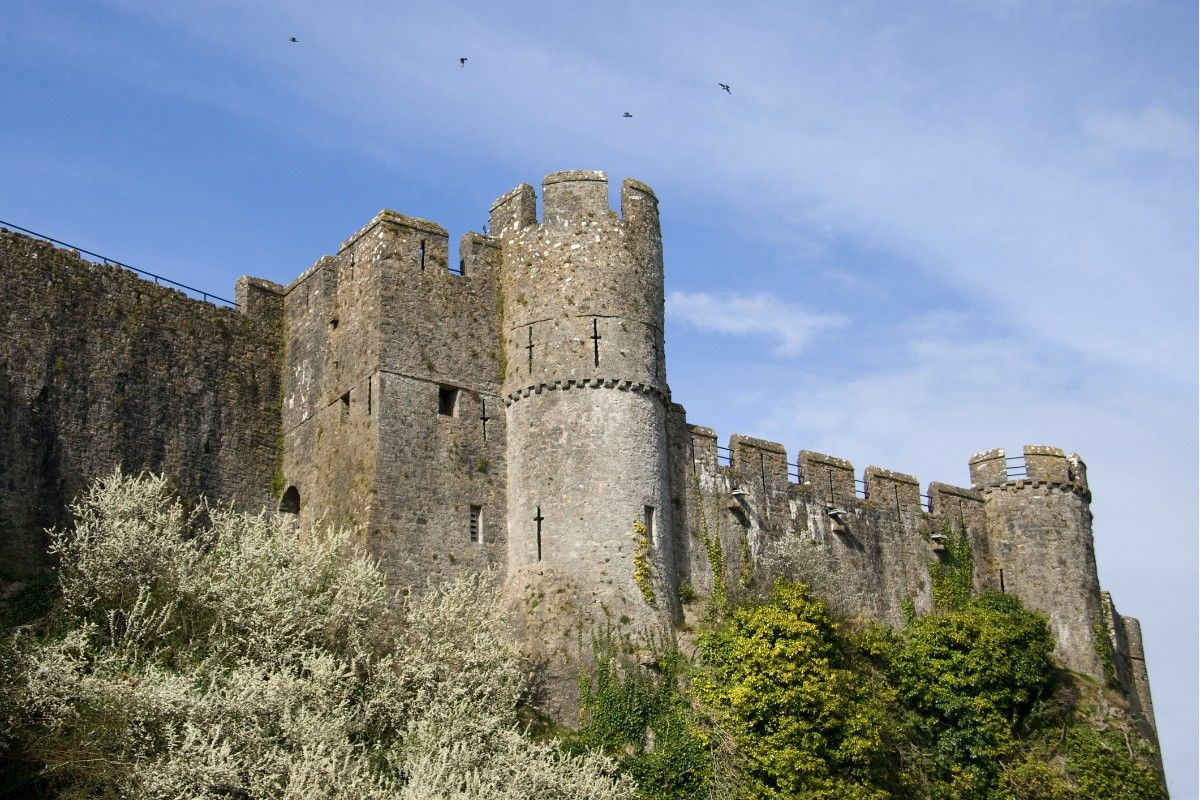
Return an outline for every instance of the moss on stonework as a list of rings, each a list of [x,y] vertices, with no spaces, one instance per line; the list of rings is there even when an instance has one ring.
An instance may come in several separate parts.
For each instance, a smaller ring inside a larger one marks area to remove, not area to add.
[[[645,601],[652,606],[656,606],[656,598],[653,586],[653,576],[650,558],[652,546],[647,528],[642,522],[638,521],[633,524],[634,552],[633,556],[634,570],[634,579]]]
[[[1102,619],[1097,620],[1093,625],[1093,645],[1101,664],[1107,686],[1113,689],[1118,689],[1120,685],[1112,653],[1108,632],[1111,627],[1111,621],[1107,606],[1102,603],[1101,608]]]
[[[713,578],[710,601],[710,610],[719,612],[724,610],[728,602],[728,593],[725,576],[723,553],[720,542],[719,530],[714,534],[710,532],[704,508],[704,499],[698,476],[693,472],[693,485],[696,499],[697,511],[701,526],[701,536],[694,528],[692,533],[704,546]]]

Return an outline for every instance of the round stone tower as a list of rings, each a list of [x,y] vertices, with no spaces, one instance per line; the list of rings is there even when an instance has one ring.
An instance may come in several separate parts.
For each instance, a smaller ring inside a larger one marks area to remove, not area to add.
[[[546,626],[559,628],[553,617],[570,618],[575,626],[608,621],[628,633],[663,623],[675,598],[667,538],[671,529],[666,416],[669,397],[663,355],[663,267],[657,201],[650,188],[629,178],[622,183],[620,218],[609,208],[608,183],[604,172],[574,171],[549,174],[543,181],[543,221],[537,223],[535,191],[525,184],[498,199],[491,210],[490,233],[501,241],[507,460],[509,593],[524,592],[527,612],[537,610]],[[528,633],[548,644],[549,630]],[[578,648],[578,637],[567,637],[571,648]]]
[[[1103,682],[1106,678],[1098,648],[1107,646],[1108,631],[1102,626],[1101,596],[1095,557],[1086,466],[1078,456],[1050,446],[1025,446],[1022,458],[1007,458],[1002,448],[973,455],[970,464],[972,483],[983,495],[989,549],[990,586],[1018,597],[1023,604],[1046,615],[1056,640],[1056,655],[1065,666]]]

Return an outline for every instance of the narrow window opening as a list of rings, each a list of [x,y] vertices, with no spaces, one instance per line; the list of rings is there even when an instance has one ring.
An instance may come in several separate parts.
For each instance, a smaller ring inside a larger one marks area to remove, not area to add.
[[[419,264],[420,270],[424,271],[426,258],[426,240],[420,240],[418,255],[419,253]]]
[[[537,506],[534,518],[536,525],[536,548],[537,560],[539,563],[542,559],[542,523],[544,519],[539,506]]]
[[[643,522],[648,540],[652,546],[656,544],[656,535],[654,522],[655,512],[655,507],[648,505],[644,507]]]
[[[366,401],[366,412],[368,416],[372,413],[373,391],[373,376],[368,376],[367,387],[368,391]]]
[[[205,440],[203,447],[204,454],[211,454],[211,447],[209,441]]]
[[[473,543],[483,543],[482,528],[482,507],[473,505],[469,509],[469,540]]]
[[[1001,594],[1005,593],[1005,584],[1004,573],[1003,569],[999,569],[999,586]]]
[[[598,332],[598,320],[593,317],[593,331],[590,338],[593,340],[594,354],[594,366],[599,367],[599,343],[602,337]]]
[[[329,324],[330,330],[336,330],[339,325],[339,319],[335,317],[330,319]]]
[[[342,395],[340,399],[341,417],[343,421],[349,417],[350,407],[350,393],[347,392]]]
[[[439,387],[438,402],[438,414],[445,416],[455,416],[458,392],[458,388],[443,386]]]
[[[533,342],[532,331],[532,325],[530,325],[528,329],[528,343],[526,347],[528,355],[528,368],[529,374],[532,374],[533,358],[533,351],[535,346]]]
[[[282,513],[297,515],[300,511],[300,495],[298,489],[294,486],[290,486],[284,493],[280,501],[279,510]]]

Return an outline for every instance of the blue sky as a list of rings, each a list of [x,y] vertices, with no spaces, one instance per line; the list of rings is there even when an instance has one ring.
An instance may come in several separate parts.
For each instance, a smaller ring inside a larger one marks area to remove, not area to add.
[[[384,206],[439,221],[457,235],[483,225],[490,202],[511,187],[559,169],[594,168],[645,180],[661,198],[667,271],[669,380],[693,422],[816,450],[951,483],[967,482],[966,460],[976,450],[1046,442],[1080,453],[1089,465],[1100,577],[1124,613],[1141,617],[1173,796],[1195,798],[1197,739],[1197,24],[1195,3],[1104,2],[776,3],[456,3],[67,2],[4,0],[0,42],[0,218],[229,297],[240,273],[287,282]]]

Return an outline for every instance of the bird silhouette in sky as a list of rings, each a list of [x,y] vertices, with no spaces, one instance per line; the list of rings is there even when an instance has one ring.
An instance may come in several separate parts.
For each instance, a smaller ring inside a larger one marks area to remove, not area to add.
[[[465,65],[469,58],[465,57],[461,57],[458,59],[460,64],[460,68],[465,68]]]
[[[723,83],[718,82],[718,86],[727,93],[731,95],[731,89],[729,84]]]
[[[631,118],[634,116],[629,112],[624,112],[623,115],[624,118]]]
[[[298,38],[296,37],[290,37],[289,41],[292,43],[298,43]]]

